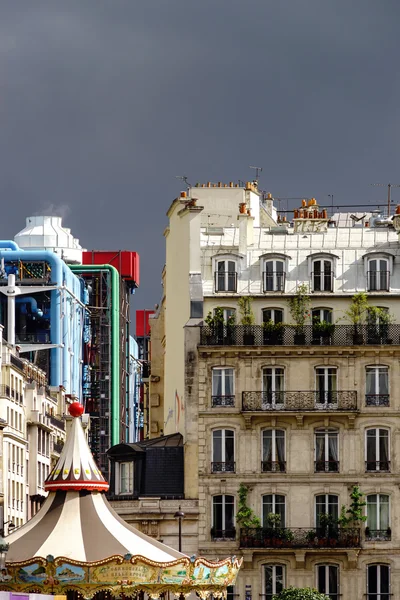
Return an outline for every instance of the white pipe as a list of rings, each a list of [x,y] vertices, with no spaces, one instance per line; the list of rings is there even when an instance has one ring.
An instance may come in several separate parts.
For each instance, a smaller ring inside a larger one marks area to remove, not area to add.
[[[8,279],[8,295],[7,306],[8,310],[7,315],[7,322],[8,320],[7,331],[8,343],[15,346],[15,274],[9,274]]]

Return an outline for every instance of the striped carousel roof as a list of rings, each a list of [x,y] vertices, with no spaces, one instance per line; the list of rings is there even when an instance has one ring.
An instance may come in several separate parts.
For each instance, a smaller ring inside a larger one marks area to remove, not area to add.
[[[20,562],[35,557],[60,556],[83,562],[92,562],[102,560],[113,555],[139,555],[155,562],[169,562],[185,556],[181,553],[147,536],[128,524],[112,509],[102,491],[107,490],[108,485],[97,468],[86,441],[79,416],[83,413],[75,408],[70,411],[75,417],[64,448],[57,465],[46,481],[46,489],[50,492],[39,512],[23,526],[7,537],[7,541],[10,545],[7,555],[7,562]]]

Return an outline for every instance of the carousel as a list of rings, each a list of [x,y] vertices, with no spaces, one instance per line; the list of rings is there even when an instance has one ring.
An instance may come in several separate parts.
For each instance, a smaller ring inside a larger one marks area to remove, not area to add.
[[[147,596],[155,599],[169,592],[180,597],[195,593],[204,600],[211,594],[218,598],[226,597],[226,588],[234,584],[241,562],[234,557],[214,562],[201,558],[189,557],[151,538],[125,522],[110,506],[105,496],[109,486],[98,469],[89,449],[80,419],[84,409],[78,402],[70,405],[70,413],[73,418],[67,440],[57,464],[46,481],[45,488],[49,493],[41,509],[30,521],[3,540],[3,550],[8,545],[5,568],[1,569],[0,590],[14,593],[79,596],[88,599],[100,593],[122,598]]]

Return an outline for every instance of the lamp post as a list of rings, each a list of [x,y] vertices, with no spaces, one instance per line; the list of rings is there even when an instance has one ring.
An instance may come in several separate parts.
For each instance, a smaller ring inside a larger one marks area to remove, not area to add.
[[[182,550],[182,521],[185,517],[185,513],[181,510],[181,506],[180,505],[178,511],[174,514],[174,518],[179,520],[178,521],[178,538],[179,540],[178,545],[179,543],[178,549],[180,553]]]

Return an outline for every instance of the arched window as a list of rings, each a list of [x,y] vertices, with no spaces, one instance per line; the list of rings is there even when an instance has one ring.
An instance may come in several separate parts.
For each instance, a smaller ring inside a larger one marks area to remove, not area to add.
[[[377,258],[368,258],[367,285],[368,291],[389,291],[390,287],[390,271],[389,260],[386,258],[375,257]]]
[[[390,568],[388,565],[378,564],[373,565],[368,565],[367,570],[367,600],[390,600]]]
[[[223,312],[223,316],[224,324],[235,324],[236,322],[236,309],[234,308],[220,307]],[[215,316],[216,309],[214,309],[214,314]]]
[[[312,292],[333,292],[334,269],[333,268],[333,259],[326,257],[322,257],[318,258],[312,259],[312,271],[311,275],[312,285]]]
[[[331,600],[339,600],[339,567],[335,565],[328,564],[324,564],[320,565],[317,565],[317,588],[319,592],[325,594]]]
[[[212,502],[212,532],[211,530],[212,539],[216,540],[221,539],[234,539],[236,534],[234,523],[234,496],[230,495],[218,495],[213,497]]]
[[[283,292],[285,285],[285,262],[283,259],[275,258],[269,258],[264,260],[263,281],[263,291],[266,292],[277,292],[275,291]]]
[[[262,432],[262,472],[286,472],[285,440],[285,431],[277,429],[267,429]]]
[[[265,564],[264,567],[264,589],[263,600],[271,600],[285,588],[286,570],[285,565],[271,564]]]
[[[215,271],[214,275],[215,289],[216,292],[237,292],[237,264],[236,260],[221,258],[223,259],[216,259],[215,264]]]
[[[266,308],[262,310],[262,317],[263,323],[267,323],[271,322],[275,324],[282,323],[283,323],[283,314],[284,314],[282,309],[274,308]]]
[[[212,432],[212,460],[211,469],[213,473],[224,472],[235,472],[235,459],[234,448],[235,442],[233,430],[225,429],[219,429]]]
[[[333,429],[315,430],[315,472],[339,472],[339,462],[338,431]]]
[[[390,457],[389,430],[381,428],[372,428],[366,430],[366,471],[369,472],[375,471],[388,472],[390,471]]]
[[[277,494],[269,494],[263,496],[263,528],[269,528],[286,527],[286,500],[285,496]],[[279,519],[275,518],[275,514],[279,516]]]
[[[333,312],[331,308],[324,308],[320,307],[322,308],[316,308],[312,309],[312,322],[315,323],[323,323],[323,322],[331,324],[333,319],[332,320],[332,316]]]
[[[367,505],[367,518],[365,535],[367,540],[386,541],[391,539],[390,520],[390,509],[389,496],[385,494],[371,494],[366,497]]]

